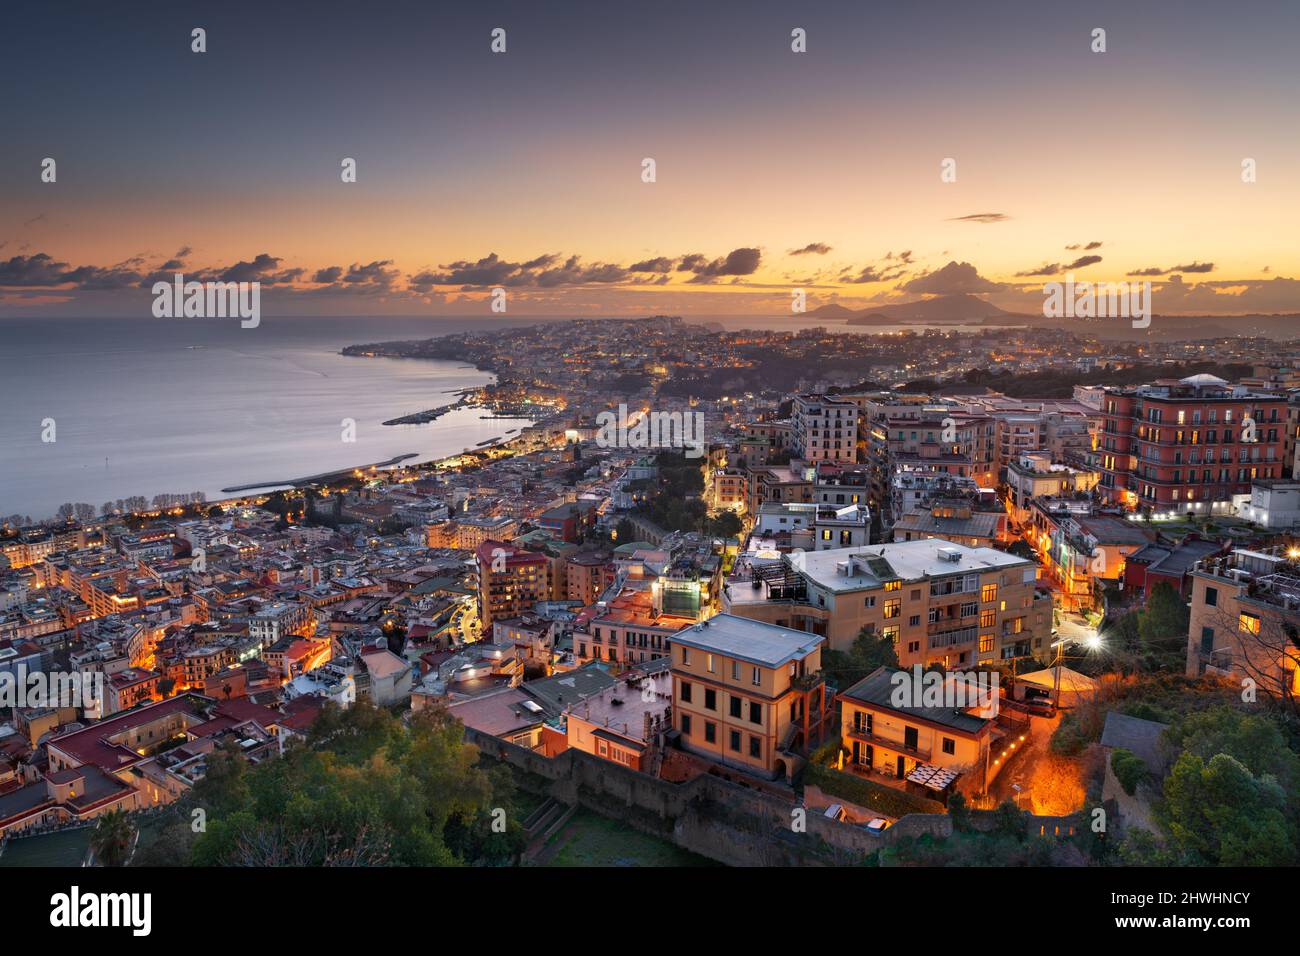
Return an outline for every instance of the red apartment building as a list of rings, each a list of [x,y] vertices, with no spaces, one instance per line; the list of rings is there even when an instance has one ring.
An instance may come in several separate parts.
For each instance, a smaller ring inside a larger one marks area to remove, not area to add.
[[[1105,389],[1102,398],[1102,430],[1098,449],[1101,478],[1096,490],[1108,500],[1132,510],[1150,509],[1154,514],[1223,513],[1231,510],[1234,496],[1250,495],[1253,480],[1283,477],[1287,404],[1284,397],[1229,383],[1203,373],[1180,380],[1159,381],[1152,385]]]
[[[494,619],[518,617],[532,608],[536,602],[548,600],[550,596],[549,558],[545,555],[528,551],[500,541],[486,540],[476,548],[479,576],[479,607],[484,633],[488,632]]]

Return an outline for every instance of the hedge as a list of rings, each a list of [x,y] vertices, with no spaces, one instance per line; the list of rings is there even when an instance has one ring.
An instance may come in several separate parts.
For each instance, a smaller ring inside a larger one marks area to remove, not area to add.
[[[1143,760],[1130,751],[1122,748],[1116,748],[1111,755],[1111,768],[1116,778],[1126,793],[1131,796],[1135,793],[1137,785],[1147,773],[1147,768]]]
[[[912,813],[941,814],[947,812],[943,804],[867,780],[862,777],[810,763],[804,769],[804,785],[814,784],[825,793],[842,798],[867,809],[877,811],[884,815],[896,818]]]

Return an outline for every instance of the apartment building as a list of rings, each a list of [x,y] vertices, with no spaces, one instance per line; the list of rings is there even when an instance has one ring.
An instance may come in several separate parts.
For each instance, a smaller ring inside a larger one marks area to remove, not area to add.
[[[968,415],[957,411],[949,411],[922,418],[889,418],[882,423],[883,447],[877,451],[886,455],[893,471],[937,471],[958,477],[971,478],[981,487],[994,487],[998,482],[998,424],[992,417]]]
[[[903,542],[931,538],[940,539],[974,548],[992,548],[994,544],[1009,542],[1008,515],[1002,509],[977,510],[969,499],[938,499],[927,509],[910,512],[902,516],[893,528],[894,540]]]
[[[1050,655],[1051,596],[1038,590],[1036,562],[990,548],[972,548],[938,539],[925,539],[853,549],[839,549],[784,556],[774,569],[751,580],[729,582],[723,608],[730,613],[825,635],[831,648],[846,651],[863,630],[892,640],[902,666],[938,664],[953,667],[1031,656],[1045,661]]]
[[[1059,498],[1090,492],[1100,478],[1096,472],[1079,469],[1055,462],[1049,453],[1038,451],[1020,453],[1008,466],[1006,471],[1007,509],[1016,523],[1024,525],[1030,518],[1030,502],[1037,498]]]
[[[651,758],[662,735],[671,729],[672,676],[666,659],[650,667],[629,672],[617,683],[587,696],[580,702],[569,705],[564,714],[566,746],[644,772],[651,772]]]
[[[907,681],[914,681],[913,673],[883,666],[836,696],[841,705],[841,747],[846,756],[846,769],[862,775],[874,774],[903,781],[920,769],[937,768],[953,775],[970,774],[975,791],[983,791],[990,765],[991,744],[1002,736],[992,718],[993,710],[972,705],[985,702],[968,688],[963,688],[964,707],[927,706],[915,698],[910,706],[899,705],[895,691]],[[945,695],[957,700],[954,678],[945,680]]]
[[[550,599],[550,560],[546,555],[523,550],[505,542],[489,539],[477,546],[479,615],[485,632],[490,628],[493,619],[518,617],[532,608],[534,603]]]
[[[832,698],[819,673],[824,639],[819,635],[723,613],[675,634],[672,656],[672,720],[684,749],[719,763],[765,778],[790,777],[802,764],[796,752],[819,745],[828,731],[833,713]]]
[[[1098,486],[1109,501],[1133,510],[1146,510],[1159,515],[1181,515],[1187,513],[1231,513],[1237,501],[1249,495],[1254,480],[1288,478],[1293,463],[1285,461],[1287,402],[1282,396],[1231,385],[1216,376],[1201,374],[1175,381],[1162,381],[1151,385],[1104,390],[1098,452],[1101,476]]]
[[[740,514],[745,513],[748,496],[748,478],[743,470],[736,468],[719,468],[712,472],[710,491],[710,506],[717,510],[730,510]]]
[[[1196,564],[1191,573],[1191,603],[1186,672],[1190,678],[1211,672],[1239,682],[1249,677],[1260,692],[1294,701],[1300,693],[1300,646],[1296,636],[1300,631],[1300,551],[1279,546],[1260,551],[1237,549],[1227,555],[1211,557]]]
[[[626,586],[604,602],[585,609],[574,622],[573,641],[575,657],[582,664],[594,661],[604,662],[616,670],[644,665],[668,656],[673,636],[699,619],[697,615],[666,612],[657,603],[655,589],[661,584],[656,580],[651,588]]]
[[[859,408],[856,402],[822,395],[798,395],[793,398],[791,441],[790,448],[797,457],[813,462],[823,461],[852,463],[857,461],[858,428]]]

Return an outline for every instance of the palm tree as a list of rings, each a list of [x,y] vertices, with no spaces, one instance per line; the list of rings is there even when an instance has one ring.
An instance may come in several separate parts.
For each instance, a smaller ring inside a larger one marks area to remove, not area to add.
[[[96,857],[106,866],[116,867],[124,865],[128,857],[135,834],[134,828],[124,810],[115,809],[102,816],[91,838],[90,845]]]

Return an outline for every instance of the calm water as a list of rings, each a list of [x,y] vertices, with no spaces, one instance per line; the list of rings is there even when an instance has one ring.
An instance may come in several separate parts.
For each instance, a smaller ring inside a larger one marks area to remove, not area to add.
[[[457,363],[344,357],[337,353],[344,345],[394,339],[423,338],[474,328],[502,327],[519,321],[385,318],[264,319],[257,329],[242,329],[232,320],[0,320],[0,515],[51,516],[62,503],[83,501],[95,505],[126,496],[201,491],[216,499],[224,487],[268,480],[284,480],[378,461],[413,452],[423,461],[455,453],[524,425],[523,421],[483,420],[479,409],[460,409],[428,425],[382,426],[384,420],[454,401],[453,391],[488,383],[492,376]],[[343,443],[341,421],[356,420],[356,443]],[[43,419],[55,419],[56,441],[41,442]]]

